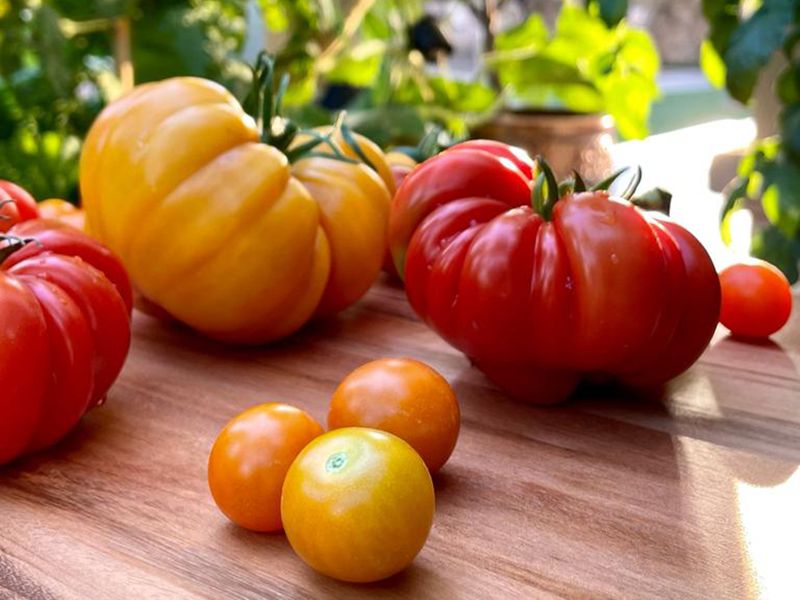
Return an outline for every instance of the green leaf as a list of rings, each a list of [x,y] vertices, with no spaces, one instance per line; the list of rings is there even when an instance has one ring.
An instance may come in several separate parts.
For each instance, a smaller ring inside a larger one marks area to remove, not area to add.
[[[722,88],[725,84],[726,72],[725,63],[710,40],[707,39],[702,42],[700,49],[700,65],[709,82],[716,88]]]
[[[768,62],[773,53],[781,47],[789,34],[793,23],[796,5],[794,0],[767,0],[745,21],[731,34],[728,47],[724,54],[724,60],[727,68],[726,85],[731,95],[736,99],[744,103],[750,99],[757,80],[759,70]]]
[[[331,82],[343,83],[358,87],[369,87],[374,83],[379,73],[386,44],[378,40],[370,40],[356,45],[339,57],[333,69],[326,74],[327,80]]]
[[[787,105],[800,102],[800,65],[793,65],[789,64],[783,69],[778,77],[775,85],[775,89],[779,99],[782,103]]]
[[[791,154],[796,159],[800,158],[800,104],[790,104],[781,111],[780,118],[780,126],[783,148]]]
[[[763,177],[761,202],[765,213],[770,222],[774,225],[788,237],[794,237],[800,235],[800,166],[793,162],[788,161],[782,156],[776,160],[769,162],[760,169]]]
[[[788,238],[775,227],[769,227],[764,230],[756,233],[753,237],[751,243],[751,251],[753,255],[769,262],[781,269],[791,283],[797,282],[800,275],[798,271],[798,261],[800,261],[800,243],[795,239]]]
[[[587,8],[591,8],[596,11],[607,26],[613,27],[620,23],[627,13],[628,8],[628,4],[627,0],[586,0]]]
[[[614,118],[616,126],[621,136],[628,139],[640,139],[646,137],[648,130],[647,125],[649,117],[651,104],[658,95],[658,89],[653,81],[641,75],[632,73],[626,76],[614,74],[608,78],[603,90],[607,105],[607,110]]]
[[[519,25],[497,35],[494,42],[494,49],[499,52],[517,50],[526,50],[537,51],[543,47],[548,41],[549,33],[546,25],[542,17],[539,13],[532,13],[528,18]]]

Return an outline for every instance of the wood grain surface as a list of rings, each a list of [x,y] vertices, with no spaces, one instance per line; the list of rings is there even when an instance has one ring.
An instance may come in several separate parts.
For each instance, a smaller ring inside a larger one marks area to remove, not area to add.
[[[582,390],[574,400],[556,408],[533,408],[504,399],[465,359],[414,318],[401,291],[382,282],[358,305],[334,320],[311,326],[287,342],[265,349],[236,350],[208,342],[174,325],[166,325],[137,312],[134,319],[135,336],[130,358],[106,405],[93,412],[59,447],[0,470],[0,598],[54,599],[179,598],[648,598],[800,598],[800,320],[799,316],[769,344],[751,345],[729,339],[721,329],[698,365],[666,388],[662,397],[636,398],[621,390]],[[462,436],[450,462],[436,479],[437,513],[429,541],[410,569],[386,582],[365,586],[341,584],[310,571],[292,552],[283,535],[252,534],[230,524],[214,506],[206,485],[206,458],[216,434],[228,419],[250,404],[279,400],[299,405],[324,422],[328,400],[337,382],[353,368],[375,357],[407,355],[429,362],[453,382],[463,408]]]

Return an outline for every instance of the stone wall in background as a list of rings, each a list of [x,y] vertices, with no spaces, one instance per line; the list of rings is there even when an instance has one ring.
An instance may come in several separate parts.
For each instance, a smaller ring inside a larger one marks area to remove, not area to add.
[[[634,25],[650,30],[658,46],[664,65],[697,65],[699,58],[699,48],[708,28],[702,14],[700,0],[629,0],[630,6],[629,18]],[[520,4],[528,10],[539,10],[551,24],[560,9],[563,0],[520,0]]]

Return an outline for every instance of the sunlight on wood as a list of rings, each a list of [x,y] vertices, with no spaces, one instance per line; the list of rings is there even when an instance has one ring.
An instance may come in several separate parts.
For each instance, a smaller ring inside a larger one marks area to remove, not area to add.
[[[736,484],[739,513],[748,563],[756,582],[760,598],[772,600],[793,600],[797,598],[800,587],[800,572],[797,567],[800,554],[800,516],[797,511],[800,504],[800,471],[796,471],[785,482],[771,487],[764,487],[741,481]]]

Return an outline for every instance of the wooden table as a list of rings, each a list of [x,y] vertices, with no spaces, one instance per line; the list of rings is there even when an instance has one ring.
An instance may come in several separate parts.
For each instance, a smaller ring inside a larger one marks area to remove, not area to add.
[[[721,330],[697,366],[669,386],[663,402],[633,398],[621,392],[584,391],[577,399],[557,408],[533,408],[506,400],[456,352],[414,318],[401,291],[379,283],[361,303],[333,321],[313,326],[286,342],[267,349],[237,350],[215,345],[181,329],[135,314],[135,337],[129,361],[107,404],[87,417],[77,431],[56,449],[0,470],[0,597],[100,599],[129,598],[532,598],[565,597],[668,598],[800,598],[800,332],[800,317],[765,346],[730,341]],[[256,535],[233,526],[216,510],[206,487],[206,459],[214,437],[228,419],[249,405],[273,399],[298,404],[324,422],[327,402],[338,380],[358,364],[384,355],[410,355],[431,363],[455,384],[463,412],[462,436],[451,461],[436,479],[437,512],[430,540],[411,568],[386,582],[367,586],[344,585],[316,574],[296,558],[282,535]]]

